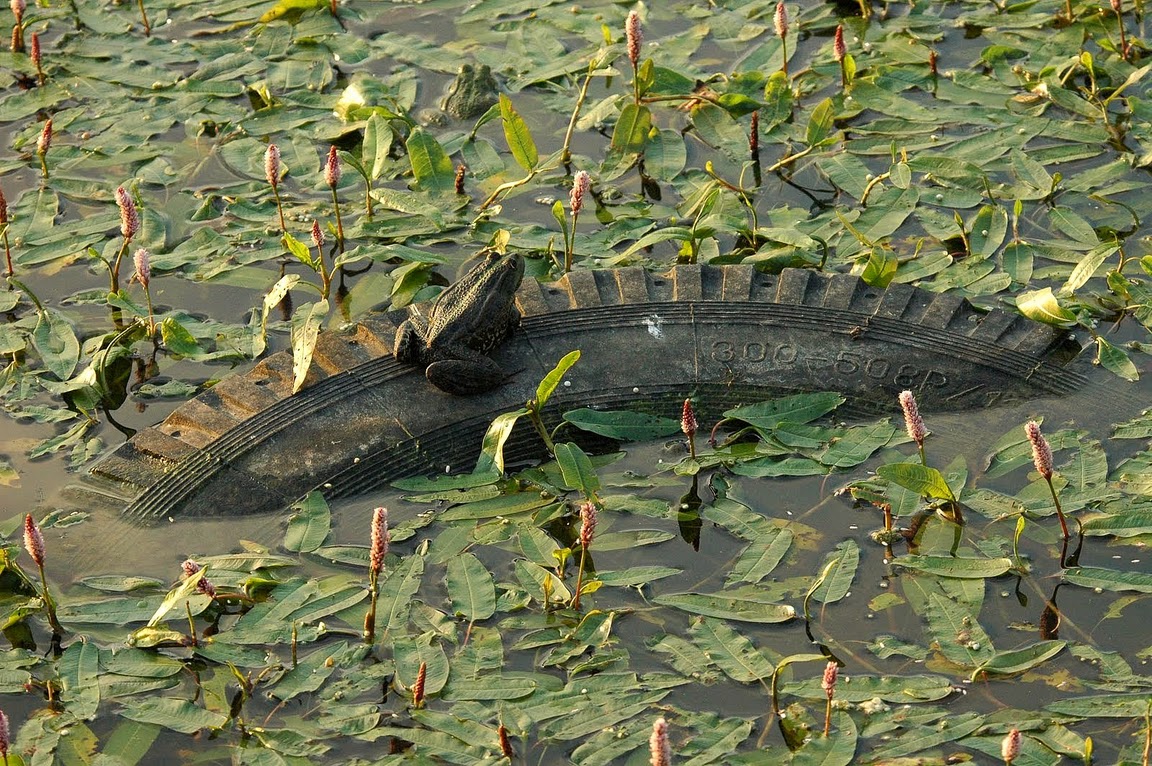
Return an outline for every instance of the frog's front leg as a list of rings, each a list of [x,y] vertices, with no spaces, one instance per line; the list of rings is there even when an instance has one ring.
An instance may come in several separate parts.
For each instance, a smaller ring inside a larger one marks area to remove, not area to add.
[[[393,349],[394,356],[399,362],[409,364],[416,364],[420,363],[425,349],[428,326],[426,320],[419,314],[412,312],[407,320],[402,322],[396,333]]]
[[[426,377],[436,387],[446,392],[456,395],[471,395],[485,392],[497,387],[508,377],[496,362],[481,353],[466,348],[456,350],[451,356],[438,358],[426,367]]]

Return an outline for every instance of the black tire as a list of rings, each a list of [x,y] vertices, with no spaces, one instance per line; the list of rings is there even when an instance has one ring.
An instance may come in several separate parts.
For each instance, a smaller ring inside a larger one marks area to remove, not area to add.
[[[693,395],[704,423],[730,406],[793,391],[840,390],[857,413],[894,412],[897,393],[911,388],[924,411],[980,408],[1073,391],[1086,382],[1082,373],[1064,367],[1080,350],[1063,332],[1002,311],[980,312],[961,298],[901,285],[876,290],[852,276],[793,270],[770,276],[747,266],[679,266],[662,276],[637,268],[574,272],[553,285],[527,280],[517,296],[523,326],[493,356],[512,375],[506,385],[477,396],[455,397],[433,388],[418,370],[394,361],[390,349],[404,311],[370,317],[347,332],[322,333],[306,388],[291,396],[292,364],[288,353],[278,353],[183,404],[158,426],[139,433],[97,464],[85,480],[86,490],[141,521],[193,515],[254,513],[279,510],[318,485],[331,497],[369,491],[404,475],[468,468],[477,455],[482,434],[494,415],[520,407],[534,393],[537,382],[567,352],[579,348],[583,355],[549,405],[556,413],[581,406],[608,409],[639,406],[675,417],[684,398]]]

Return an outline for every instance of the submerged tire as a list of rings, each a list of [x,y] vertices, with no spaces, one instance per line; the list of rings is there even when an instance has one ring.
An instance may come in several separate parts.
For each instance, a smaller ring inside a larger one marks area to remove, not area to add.
[[[681,400],[692,395],[703,421],[731,406],[798,391],[840,391],[856,413],[894,412],[899,391],[914,390],[922,410],[965,410],[1072,392],[1086,381],[1082,374],[1064,367],[1080,350],[1064,332],[1003,311],[980,312],[961,298],[902,285],[877,290],[852,276],[789,269],[778,275],[761,274],[749,266],[678,266],[664,276],[637,268],[575,272],[550,285],[527,280],[516,297],[524,318],[520,329],[493,356],[511,378],[494,392],[458,398],[431,387],[420,370],[395,362],[390,348],[405,311],[376,315],[343,332],[322,333],[306,386],[293,396],[291,355],[280,352],[185,403],[160,424],[139,433],[93,467],[83,489],[142,521],[193,515],[245,514],[279,510],[317,486],[333,497],[373,490],[400,476],[469,467],[479,450],[482,434],[495,415],[519,407],[534,394],[538,381],[569,351],[580,348],[582,356],[549,403],[554,413],[585,406],[602,409],[636,407],[677,417]]]

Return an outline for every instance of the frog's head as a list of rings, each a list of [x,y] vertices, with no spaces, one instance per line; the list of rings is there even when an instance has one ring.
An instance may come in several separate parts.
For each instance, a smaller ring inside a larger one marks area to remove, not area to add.
[[[490,291],[499,294],[514,294],[521,284],[525,269],[525,262],[523,257],[516,253],[509,253],[502,256],[494,251],[488,255],[485,280]]]

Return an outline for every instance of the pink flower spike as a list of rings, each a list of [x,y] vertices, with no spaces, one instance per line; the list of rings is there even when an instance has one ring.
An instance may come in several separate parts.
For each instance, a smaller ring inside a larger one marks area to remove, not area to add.
[[[1014,728],[1003,738],[1001,746],[1001,755],[1005,763],[1010,765],[1019,755],[1022,741],[1022,737],[1021,733],[1018,729]]]
[[[650,738],[650,766],[671,766],[671,750],[669,740],[667,721],[662,717],[654,721]]]
[[[330,188],[335,189],[339,184],[341,179],[342,171],[336,147],[331,145],[325,164],[324,171],[325,181]]]
[[[585,549],[590,548],[593,540],[598,519],[598,511],[596,505],[590,501],[580,505],[580,513],[581,526],[579,536],[581,546]]]
[[[53,135],[53,121],[50,117],[45,123],[37,142],[37,153],[42,156],[45,155],[50,148]]]
[[[1030,420],[1025,427],[1026,434],[1032,448],[1033,459],[1036,470],[1046,479],[1050,479],[1053,474],[1053,454],[1049,444],[1041,432],[1039,423]]]
[[[138,248],[134,255],[135,274],[134,278],[146,289],[149,289],[151,272],[150,265],[150,252],[144,248]]]
[[[628,15],[625,26],[628,56],[634,68],[638,66],[643,39],[643,35],[639,13],[633,9]]]
[[[847,53],[843,33],[843,29],[842,25],[838,25],[835,32],[834,39],[834,44],[833,48],[836,61],[841,62],[843,61]]]
[[[698,429],[698,421],[693,408],[690,398],[685,398],[682,411],[681,428],[683,433],[690,438],[694,436]]]
[[[322,248],[325,243],[325,236],[317,220],[313,220],[311,230],[311,234],[314,245],[319,249]]]
[[[376,507],[373,512],[370,549],[370,570],[373,575],[377,575],[382,571],[389,547],[390,535],[388,528],[388,510],[383,507]]]
[[[265,154],[264,165],[266,178],[269,184],[276,190],[281,176],[281,161],[280,152],[276,144],[269,144]]]
[[[775,10],[774,23],[776,35],[782,39],[787,36],[789,28],[789,23],[787,11],[784,2],[778,2]]]
[[[181,564],[185,579],[189,578],[200,572],[203,568],[200,564],[188,558]],[[201,578],[197,584],[197,591],[202,594],[215,598],[216,594],[216,589],[206,576]]]
[[[24,522],[24,542],[25,548],[36,565],[42,568],[45,562],[45,544],[43,535],[38,525],[30,514],[27,514]]]
[[[29,53],[31,61],[38,70],[41,68],[42,62],[41,56],[42,56],[41,48],[39,40],[39,34],[34,32],[30,37],[30,44]]]
[[[119,208],[121,220],[121,234],[125,239],[130,241],[138,233],[140,225],[139,214],[132,195],[122,185],[116,189],[115,195],[116,201]]]
[[[839,665],[834,661],[829,661],[824,671],[821,686],[829,699],[833,696],[834,691],[838,678]]]
[[[584,198],[589,189],[591,180],[589,174],[585,171],[578,171],[575,175],[572,189],[570,193],[570,208],[573,215],[578,215],[582,210],[584,203]]]
[[[923,420],[919,413],[914,394],[908,390],[899,393],[899,402],[903,411],[907,432],[910,438],[921,446],[928,433]]]
[[[8,758],[10,745],[10,726],[8,716],[0,709],[0,754],[6,762]]]
[[[22,17],[26,8],[26,4],[25,0],[10,0],[10,7],[15,17],[17,25],[18,24],[22,23]]]

